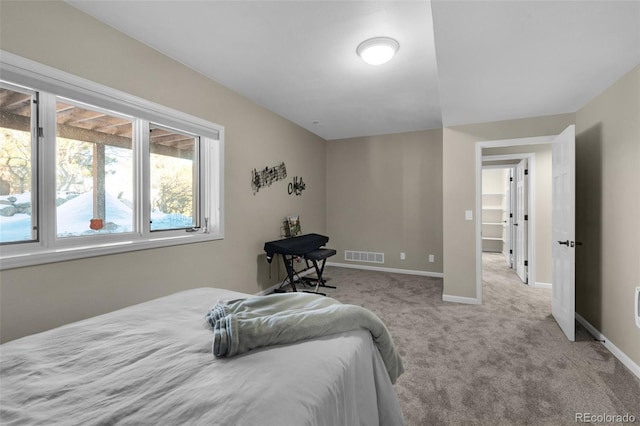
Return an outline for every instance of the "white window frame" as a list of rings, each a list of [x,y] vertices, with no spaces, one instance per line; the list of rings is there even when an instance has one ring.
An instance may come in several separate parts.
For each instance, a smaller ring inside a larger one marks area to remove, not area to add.
[[[38,189],[39,241],[0,245],[0,270],[154,248],[224,239],[224,127],[216,124],[166,107],[0,50],[0,72],[2,79],[14,84],[27,87],[39,92],[40,121],[39,126],[43,129],[38,152]],[[139,198],[133,201],[136,205],[134,223],[135,232],[91,236],[56,238],[55,202],[56,190],[55,152],[56,100],[59,96],[134,118],[134,148],[140,155],[134,155],[134,186]],[[183,230],[149,231],[148,194],[149,158],[148,130],[150,122],[181,131],[191,133],[200,137],[200,228],[196,233]],[[208,219],[205,228],[204,218]]]
[[[3,87],[13,91],[29,95],[34,103],[31,106],[29,133],[31,140],[31,183],[30,187],[31,193],[31,224],[32,228],[31,237],[27,240],[15,242],[18,244],[27,244],[34,241],[34,228],[38,228],[35,233],[36,236],[35,241],[39,238],[40,233],[39,214],[39,205],[41,200],[37,198],[39,182],[39,172],[37,168],[39,163],[38,139],[37,135],[38,109],[38,92],[18,85],[13,84],[3,83]]]
[[[143,144],[142,148],[146,150],[144,154],[142,166],[144,171],[143,175],[145,179],[150,179],[150,159],[151,157],[149,152],[150,146],[149,142],[145,139],[150,133],[152,127],[169,130],[199,138],[198,148],[195,159],[198,163],[198,172],[199,176],[203,173],[206,167],[204,163],[206,156],[204,152],[207,145],[212,142],[194,133],[186,132],[182,129],[175,129],[158,123],[146,121],[142,121],[143,127]],[[198,227],[203,228],[208,228],[208,211],[202,207],[204,199],[198,198],[198,206],[197,206],[199,222]],[[143,224],[151,224],[150,210],[147,206],[140,206],[145,208],[142,210]],[[168,233],[184,232],[184,230],[180,231],[159,229],[157,230],[146,229],[142,227],[145,233],[157,233],[161,232],[168,236]],[[203,189],[204,181],[202,176],[198,182],[194,182],[197,186],[196,190],[200,195],[204,193]],[[143,191],[149,191],[151,186],[149,181],[144,181]],[[150,195],[145,192],[143,196],[144,199],[151,199]],[[205,226],[205,218],[207,222]]]

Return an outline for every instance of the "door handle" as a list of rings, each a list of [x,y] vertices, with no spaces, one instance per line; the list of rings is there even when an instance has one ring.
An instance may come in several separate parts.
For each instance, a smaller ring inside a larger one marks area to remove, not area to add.
[[[569,240],[565,240],[567,241],[559,241],[557,242],[561,245],[564,245],[569,246]]]

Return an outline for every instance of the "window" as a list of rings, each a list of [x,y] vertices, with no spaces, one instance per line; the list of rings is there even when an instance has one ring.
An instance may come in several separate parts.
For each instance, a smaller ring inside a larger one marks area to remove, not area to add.
[[[133,184],[132,119],[87,106],[82,106],[70,100],[58,99],[56,105],[56,236],[60,238],[107,233],[118,233],[134,231],[133,198]]]
[[[38,240],[37,210],[37,203],[35,199],[37,179],[35,169],[36,140],[32,132],[36,123],[36,93],[16,86],[0,83],[0,243],[4,244],[25,242]]]
[[[223,238],[222,177],[223,127],[60,72],[3,52],[0,89],[0,265],[2,269],[157,247]],[[26,64],[31,73],[22,72]]]
[[[198,213],[198,167],[199,137],[164,128],[154,124],[150,129],[149,135],[150,151],[150,206],[151,210],[150,227],[151,231],[194,228],[199,226],[200,220]]]

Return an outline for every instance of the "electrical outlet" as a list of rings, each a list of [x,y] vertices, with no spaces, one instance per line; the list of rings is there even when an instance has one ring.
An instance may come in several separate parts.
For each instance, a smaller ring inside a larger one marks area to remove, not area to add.
[[[400,260],[405,260],[405,254],[406,253],[402,252],[400,254]]]
[[[428,260],[431,264],[432,263],[436,260],[435,259],[433,254],[430,254],[428,258]]]

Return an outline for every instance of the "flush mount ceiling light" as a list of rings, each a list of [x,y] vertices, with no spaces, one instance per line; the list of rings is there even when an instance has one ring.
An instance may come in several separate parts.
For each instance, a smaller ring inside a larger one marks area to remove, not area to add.
[[[362,42],[356,49],[358,55],[367,63],[373,65],[380,65],[389,61],[399,49],[399,43],[394,39],[387,37],[375,37]]]

